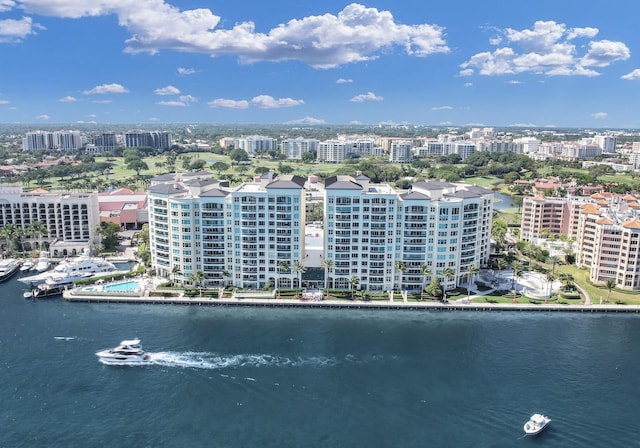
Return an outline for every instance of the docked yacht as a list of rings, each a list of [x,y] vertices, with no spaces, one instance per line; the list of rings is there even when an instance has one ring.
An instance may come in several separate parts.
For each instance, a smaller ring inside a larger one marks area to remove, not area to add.
[[[6,281],[14,275],[19,269],[21,265],[20,260],[16,259],[2,259],[0,262],[0,282]]]
[[[125,365],[148,362],[150,359],[150,355],[144,352],[141,347],[140,340],[136,338],[132,340],[124,340],[116,348],[102,350],[96,353],[101,363],[112,365]]]
[[[527,435],[534,435],[540,433],[552,420],[541,414],[536,413],[531,416],[529,420],[524,424],[524,430]]]
[[[20,268],[20,272],[25,272],[33,269],[35,265],[35,262],[31,259],[27,259],[27,260],[23,262],[21,267]]]
[[[40,256],[35,264],[32,269],[36,271],[37,272],[43,272],[49,269],[51,265],[49,258],[49,255],[47,251],[41,251]]]
[[[109,274],[117,274],[125,271],[119,271],[115,265],[102,258],[90,256],[88,250],[80,256],[75,258],[62,261],[53,269],[36,275],[20,278],[20,281],[27,284],[35,284],[48,283],[51,285],[62,282],[67,283],[71,283],[77,280]]]

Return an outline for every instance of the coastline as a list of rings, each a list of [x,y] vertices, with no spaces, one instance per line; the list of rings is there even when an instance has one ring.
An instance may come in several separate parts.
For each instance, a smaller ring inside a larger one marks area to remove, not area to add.
[[[158,304],[200,306],[246,307],[316,308],[335,309],[399,310],[410,311],[451,311],[484,312],[511,311],[597,313],[640,313],[640,305],[618,305],[614,304],[597,305],[517,304],[466,303],[456,302],[443,303],[439,302],[409,303],[405,302],[375,302],[353,301],[339,301],[335,300],[325,301],[244,298],[240,299],[222,299],[173,297],[169,298],[116,295],[105,296],[85,295],[64,291],[63,296],[64,300],[71,302],[147,304]]]

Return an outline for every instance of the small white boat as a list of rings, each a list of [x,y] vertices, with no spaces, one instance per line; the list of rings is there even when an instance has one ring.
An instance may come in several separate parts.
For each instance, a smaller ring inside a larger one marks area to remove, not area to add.
[[[112,365],[128,365],[148,362],[150,359],[150,355],[145,353],[142,349],[139,339],[135,339],[131,340],[124,340],[116,348],[102,350],[96,353],[101,363]]]
[[[534,435],[540,433],[552,420],[541,414],[536,413],[531,416],[529,420],[524,424],[524,430],[527,435]]]
[[[24,261],[21,267],[20,268],[20,272],[25,272],[31,270],[35,266],[35,262],[33,260],[29,259],[25,261]]]

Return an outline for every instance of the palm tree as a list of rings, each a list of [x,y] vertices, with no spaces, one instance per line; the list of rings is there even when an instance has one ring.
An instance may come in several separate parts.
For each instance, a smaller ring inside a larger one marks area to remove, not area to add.
[[[194,285],[198,287],[200,297],[202,297],[202,283],[205,279],[205,273],[201,270],[199,270],[193,274],[190,275],[189,279]]]
[[[547,263],[548,263],[552,264],[552,274],[556,275],[555,274],[555,271],[556,265],[560,263],[561,261],[559,257],[555,256],[551,256],[547,259]]]
[[[498,258],[496,262],[497,269],[501,271],[502,270],[504,270],[507,266],[508,265],[507,261],[503,258]]]
[[[512,279],[512,289],[516,290],[515,289],[515,285],[516,281],[521,275],[523,271],[523,267],[521,263],[516,260],[512,262],[511,267],[513,272]]]
[[[175,284],[176,280],[177,277],[183,274],[179,266],[177,265],[175,265],[172,269],[171,274],[172,278],[172,282]]]
[[[608,291],[606,302],[609,302],[610,295],[612,290],[615,289],[616,285],[616,280],[612,278],[608,278],[605,283],[605,285]]]
[[[226,269],[222,271],[222,275],[224,286],[225,288],[227,285],[228,279],[232,276],[230,272]]]
[[[421,293],[420,297],[421,301],[423,298],[423,294],[425,287],[426,289],[427,282],[427,278],[431,273],[431,269],[428,264],[423,264],[420,269],[423,276],[423,285],[421,289]]]
[[[29,223],[26,229],[26,233],[32,237],[32,238],[37,239],[38,244],[37,247],[40,248],[42,246],[40,237],[50,234],[45,224],[40,221],[36,220]]]
[[[8,223],[0,228],[0,237],[4,238],[6,243],[5,251],[11,251],[11,245],[12,241],[16,239],[17,233],[17,226],[12,223]]]
[[[288,262],[283,260],[278,262],[278,266],[277,269],[279,273],[284,274],[289,273],[291,270],[291,268]]]
[[[549,289],[549,296],[553,295],[552,294],[552,289],[553,281],[556,280],[556,277],[554,273],[552,272],[547,272],[546,274],[546,278],[548,283]]]
[[[327,258],[323,260],[322,264],[321,264],[325,271],[325,289],[329,289],[329,277],[332,272],[333,272],[335,265],[334,261],[329,258]]]
[[[351,289],[351,299],[354,300],[354,294],[355,288],[357,288],[360,283],[360,280],[358,276],[355,275],[350,278],[349,282]]]
[[[468,295],[467,300],[471,299],[470,298],[470,289],[474,276],[480,272],[480,268],[476,265],[469,265],[467,269],[465,275],[467,276],[468,290]]]
[[[293,266],[293,270],[296,274],[298,279],[298,287],[300,287],[300,289],[302,285],[301,280],[301,276],[307,269],[301,261],[296,260]]]
[[[395,270],[400,274],[398,284],[399,288],[397,289],[402,290],[403,282],[403,276],[407,269],[406,263],[401,260],[397,260],[395,264]]]
[[[442,274],[445,279],[445,281],[449,282],[452,278],[455,278],[455,272],[452,268],[448,267],[446,269],[445,267],[442,273]]]

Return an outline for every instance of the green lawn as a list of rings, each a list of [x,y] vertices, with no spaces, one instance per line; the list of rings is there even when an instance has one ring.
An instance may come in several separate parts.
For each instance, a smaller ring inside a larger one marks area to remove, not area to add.
[[[605,303],[608,295],[608,291],[606,287],[593,285],[589,280],[589,271],[586,269],[579,268],[574,265],[562,265],[556,267],[556,271],[567,273],[572,275],[576,284],[585,289],[590,296],[592,304],[600,304],[600,296]],[[623,302],[626,304],[640,305],[640,296],[637,291],[624,291],[617,289],[613,289],[610,294],[609,303],[616,303]]]

